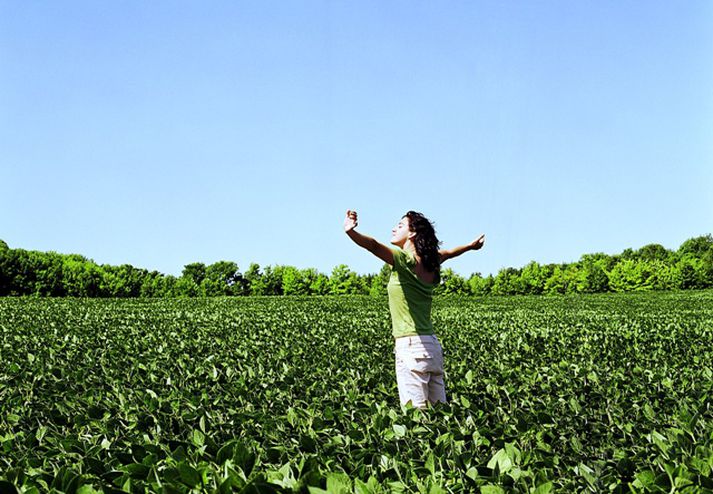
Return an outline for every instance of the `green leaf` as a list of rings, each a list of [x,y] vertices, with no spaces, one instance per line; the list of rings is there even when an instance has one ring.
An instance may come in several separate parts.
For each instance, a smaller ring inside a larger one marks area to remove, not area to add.
[[[430,451],[425,462],[425,467],[432,475],[435,474],[435,457],[432,451]]]
[[[396,437],[401,438],[403,438],[406,434],[407,430],[405,426],[398,424],[393,424],[392,427]]]
[[[369,488],[367,484],[358,478],[354,480],[354,490],[355,494],[373,494],[373,491]]]
[[[389,491],[392,493],[397,494],[402,493],[406,491],[406,486],[402,483],[404,482],[396,481],[389,481],[388,483]]]
[[[469,478],[473,480],[477,479],[479,475],[477,469],[472,466],[466,471],[465,475]]]
[[[94,494],[102,492],[102,491],[94,489],[93,485],[88,484],[84,484],[77,489],[76,494]]]
[[[194,468],[188,464],[184,462],[180,462],[177,466],[179,473],[181,482],[182,482],[190,487],[195,487],[201,483],[201,476],[199,472]]]
[[[499,472],[504,473],[511,469],[513,465],[513,463],[511,459],[508,455],[505,449],[502,448],[496,452],[496,453],[490,460],[487,465],[487,467],[494,470],[497,466]]]
[[[205,441],[205,436],[200,430],[194,429],[192,432],[190,437],[193,444],[198,447],[202,447],[204,445]]]
[[[44,438],[48,430],[49,429],[45,426],[40,426],[36,432],[35,436],[37,440],[41,443],[43,438]]]
[[[441,486],[437,484],[433,483],[434,484],[431,484],[429,489],[428,494],[447,494],[447,491]]]
[[[227,461],[232,459],[233,457],[235,446],[235,442],[231,441],[221,447],[218,451],[216,455],[216,460],[219,465],[223,464]]]
[[[269,471],[267,477],[268,482],[279,486],[285,489],[293,489],[296,485],[296,481],[290,464],[286,463],[277,470]]]
[[[505,494],[505,491],[500,487],[495,485],[490,484],[481,486],[480,490],[481,494]]]
[[[130,464],[122,467],[122,471],[123,470],[130,474],[131,477],[135,479],[146,479],[150,471],[149,467],[145,465],[137,463],[133,463],[135,464]]]
[[[351,481],[347,475],[342,473],[328,473],[327,476],[327,480],[326,484],[327,490],[330,494],[351,494],[352,488]]]
[[[596,481],[595,473],[593,469],[582,463],[577,465],[577,470],[580,475],[585,478],[585,479],[589,484],[594,485]]]
[[[548,494],[552,491],[553,487],[553,483],[552,481],[548,481],[548,482],[538,485],[537,488],[532,491],[532,494]]]
[[[204,433],[206,432],[206,428],[205,415],[202,415],[199,421],[199,427],[202,433]]]
[[[650,439],[659,449],[665,456],[671,446],[668,442],[667,438],[658,432],[654,430],[650,435]]]
[[[366,483],[359,479],[358,478],[354,480],[354,490],[355,494],[379,494],[383,492],[376,478],[371,475]]]

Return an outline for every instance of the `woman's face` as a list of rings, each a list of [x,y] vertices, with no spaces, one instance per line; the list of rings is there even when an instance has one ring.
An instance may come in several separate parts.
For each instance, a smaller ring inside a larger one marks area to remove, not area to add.
[[[412,232],[410,232],[409,227],[409,222],[408,217],[403,217],[398,223],[392,230],[391,244],[402,247]]]

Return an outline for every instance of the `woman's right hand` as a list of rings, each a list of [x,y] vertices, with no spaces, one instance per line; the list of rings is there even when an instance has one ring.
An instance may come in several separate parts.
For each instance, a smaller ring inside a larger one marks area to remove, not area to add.
[[[356,211],[347,210],[346,215],[344,222],[344,232],[348,232],[354,229],[358,224]]]

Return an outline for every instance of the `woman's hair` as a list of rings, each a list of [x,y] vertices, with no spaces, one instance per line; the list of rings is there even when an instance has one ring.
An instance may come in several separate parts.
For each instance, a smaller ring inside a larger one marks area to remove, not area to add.
[[[403,216],[409,220],[409,230],[415,233],[414,243],[416,251],[425,269],[430,272],[440,272],[440,259],[439,248],[440,242],[437,238],[433,224],[421,213],[413,211],[409,211]]]

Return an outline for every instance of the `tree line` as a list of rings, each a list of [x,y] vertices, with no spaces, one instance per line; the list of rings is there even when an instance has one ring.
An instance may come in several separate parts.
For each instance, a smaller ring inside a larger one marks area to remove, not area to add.
[[[12,249],[0,239],[0,296],[97,297],[196,297],[274,295],[339,295],[346,294],[385,295],[391,268],[385,264],[379,273],[360,275],[343,264],[335,267],[329,276],[312,268],[303,269],[281,265],[261,267],[254,262],[242,273],[234,261],[219,261],[208,265],[198,262],[185,265],[181,275],[177,277],[124,264],[119,266],[99,265],[82,255]],[[637,250],[627,249],[617,256],[600,253],[583,255],[578,262],[542,265],[534,261],[521,268],[504,268],[495,275],[483,276],[477,272],[466,278],[448,268],[442,270],[437,294],[482,295],[557,294],[713,288],[713,237],[709,234],[686,240],[675,252],[656,244],[649,244]]]

